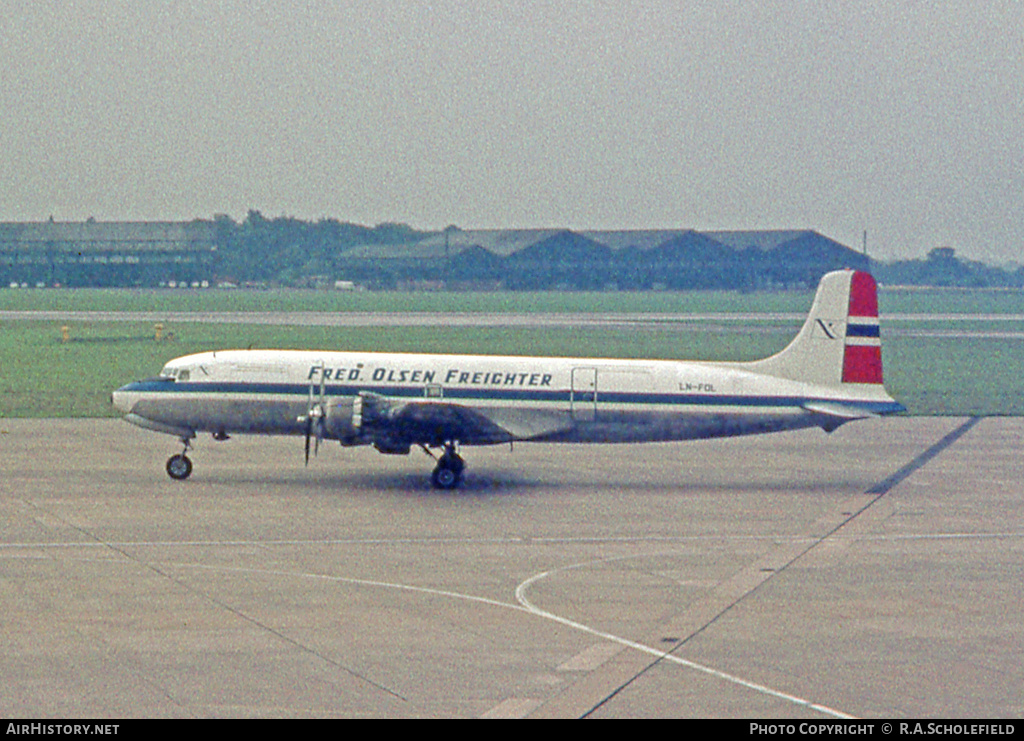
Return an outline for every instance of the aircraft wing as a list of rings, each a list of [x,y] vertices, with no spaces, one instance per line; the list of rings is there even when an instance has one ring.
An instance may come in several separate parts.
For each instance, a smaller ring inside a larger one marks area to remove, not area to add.
[[[463,444],[474,445],[495,444],[532,438],[558,431],[571,426],[571,421],[565,413],[552,412],[547,414],[513,408],[472,408],[444,399],[410,401],[362,391],[357,399],[353,419],[364,435],[372,437],[378,448],[402,448],[412,444],[443,445],[446,441],[457,440]]]

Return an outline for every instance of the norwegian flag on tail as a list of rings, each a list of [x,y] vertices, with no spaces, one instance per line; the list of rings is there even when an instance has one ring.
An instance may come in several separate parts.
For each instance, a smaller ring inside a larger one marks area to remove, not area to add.
[[[883,380],[876,282],[870,274],[857,271],[852,277],[850,292],[842,377],[842,383],[882,384]]]

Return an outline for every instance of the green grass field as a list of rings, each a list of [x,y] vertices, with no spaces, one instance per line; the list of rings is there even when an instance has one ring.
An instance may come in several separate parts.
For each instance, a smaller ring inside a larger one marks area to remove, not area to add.
[[[809,304],[812,292],[741,293],[720,291],[698,292],[396,292],[285,290],[227,290],[29,289],[0,289],[0,310],[138,311],[266,311],[363,312],[439,312],[584,313],[617,312],[642,313],[679,312],[803,311]]]
[[[660,292],[393,292],[286,290],[241,290],[17,289],[0,289],[0,310],[218,311],[431,312],[593,313],[604,312],[651,313],[708,312],[804,312],[809,306],[814,291],[751,292],[745,293],[721,291]],[[965,313],[1024,315],[1024,291],[1000,290],[881,289],[880,302],[882,313]]]
[[[285,348],[701,359],[706,360],[752,360],[780,350],[796,332],[799,322],[739,322],[730,331],[674,326],[642,331],[612,328],[337,328],[181,323],[164,323],[169,339],[155,341],[153,323],[69,323],[70,339],[62,342],[61,322],[21,320],[0,323],[0,417],[77,417],[114,416],[109,400],[110,391],[126,382],[154,375],[168,359],[193,352],[232,347]],[[907,328],[1021,331],[1024,327],[1024,295],[1013,292],[906,291],[881,293],[886,388],[914,414],[979,415],[1024,415],[1024,339],[991,337],[921,337],[898,334]],[[698,293],[688,294],[444,294],[343,294],[307,292],[238,292],[31,291],[0,291],[0,309],[208,311],[328,310],[389,311],[460,311],[755,312],[806,312],[812,293],[754,294]],[[968,323],[885,321],[885,313],[1005,314],[1005,321]]]

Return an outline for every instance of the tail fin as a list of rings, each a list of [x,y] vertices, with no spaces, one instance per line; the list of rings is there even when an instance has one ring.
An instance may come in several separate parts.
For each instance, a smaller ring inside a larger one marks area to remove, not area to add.
[[[884,396],[876,282],[869,273],[849,270],[829,272],[822,277],[807,319],[795,339],[781,352],[766,359],[747,364],[747,368],[768,375],[825,386],[858,385],[864,392],[880,392]]]

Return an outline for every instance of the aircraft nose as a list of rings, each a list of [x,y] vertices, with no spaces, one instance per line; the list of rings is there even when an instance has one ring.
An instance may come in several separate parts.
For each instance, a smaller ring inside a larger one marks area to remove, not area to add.
[[[121,387],[115,390],[111,393],[111,404],[117,409],[123,413],[129,413],[133,404],[133,395],[130,389],[131,384]]]

